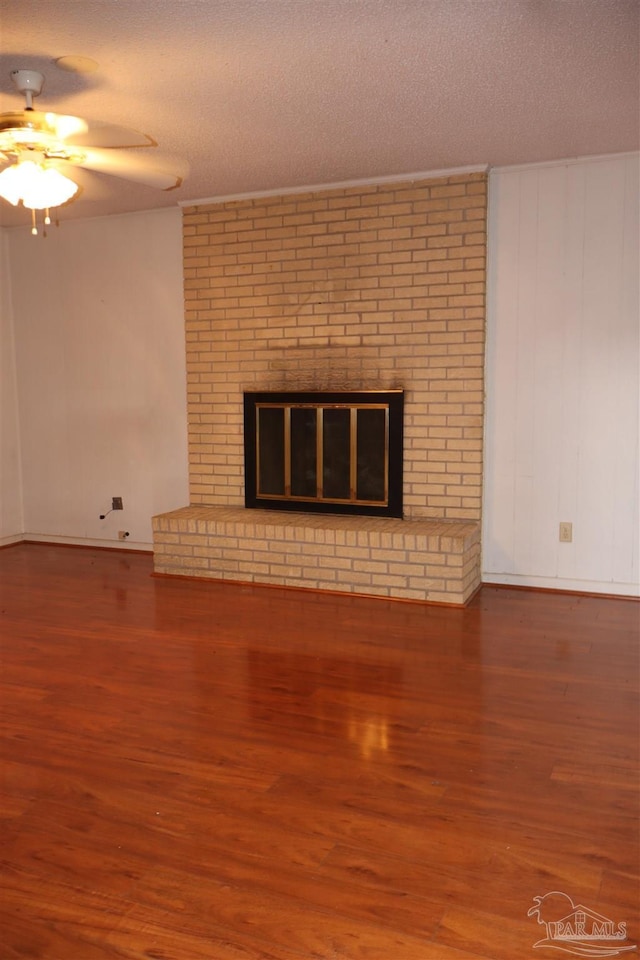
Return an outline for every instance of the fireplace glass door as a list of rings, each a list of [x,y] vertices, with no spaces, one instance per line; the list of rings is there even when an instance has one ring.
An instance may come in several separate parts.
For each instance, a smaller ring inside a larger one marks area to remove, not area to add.
[[[395,516],[402,516],[402,391],[317,394],[299,393],[277,394],[245,394],[245,501],[247,506],[258,507]]]

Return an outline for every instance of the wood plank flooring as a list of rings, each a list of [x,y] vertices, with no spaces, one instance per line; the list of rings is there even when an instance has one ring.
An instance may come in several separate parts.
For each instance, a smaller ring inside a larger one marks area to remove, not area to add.
[[[640,944],[638,862],[639,604],[631,601],[485,588],[465,610],[199,581],[153,578],[150,555],[21,543],[0,551],[1,723],[0,958],[63,960],[523,960],[577,953],[574,943],[542,942],[548,931],[529,911],[535,898],[557,891],[616,923],[626,923],[627,939],[605,943],[613,950]]]

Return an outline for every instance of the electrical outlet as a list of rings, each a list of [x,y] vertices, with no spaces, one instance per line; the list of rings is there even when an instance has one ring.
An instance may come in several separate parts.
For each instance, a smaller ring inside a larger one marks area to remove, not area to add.
[[[123,501],[122,497],[112,497],[112,510],[123,510]]]
[[[572,542],[572,522],[560,522],[559,527],[559,538],[560,542],[568,543]]]
[[[129,536],[129,532],[127,531],[122,530],[118,531],[118,539],[122,541],[126,540]]]

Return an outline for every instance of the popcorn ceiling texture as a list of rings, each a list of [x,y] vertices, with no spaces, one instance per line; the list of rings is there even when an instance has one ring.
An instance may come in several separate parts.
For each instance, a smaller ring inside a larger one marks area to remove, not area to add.
[[[242,398],[245,390],[404,389],[405,397],[404,506],[406,519],[469,522],[479,530],[482,496],[486,223],[486,174],[476,173],[422,181],[374,185],[199,206],[184,210],[184,253],[191,507],[240,507],[244,504]],[[455,587],[456,603],[479,583],[479,548],[474,547],[477,568],[466,587]],[[437,594],[449,592],[440,584]]]
[[[638,74],[639,5],[636,0],[178,0],[45,0],[1,0],[2,66],[0,73],[0,110],[13,110],[23,105],[8,76],[11,68],[27,67],[45,72],[46,84],[38,108],[120,124],[149,133],[164,157],[189,158],[190,172],[183,186],[169,193],[118,178],[83,177],[81,196],[61,211],[62,219],[172,206],[252,193],[385,177],[401,180],[419,171],[432,172],[472,166],[501,166],[637,150],[640,112]],[[89,77],[58,70],[51,58],[68,54],[85,54],[99,61],[99,71]],[[24,208],[2,204],[0,218],[5,225],[26,223]]]

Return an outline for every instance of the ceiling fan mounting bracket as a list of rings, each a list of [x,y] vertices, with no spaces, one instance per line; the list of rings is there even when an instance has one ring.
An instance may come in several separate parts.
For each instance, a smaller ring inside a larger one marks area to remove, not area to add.
[[[44,84],[44,75],[37,71],[24,69],[16,69],[11,72],[10,76],[18,92],[25,95],[27,109],[32,109],[33,98],[38,96],[41,92]]]

